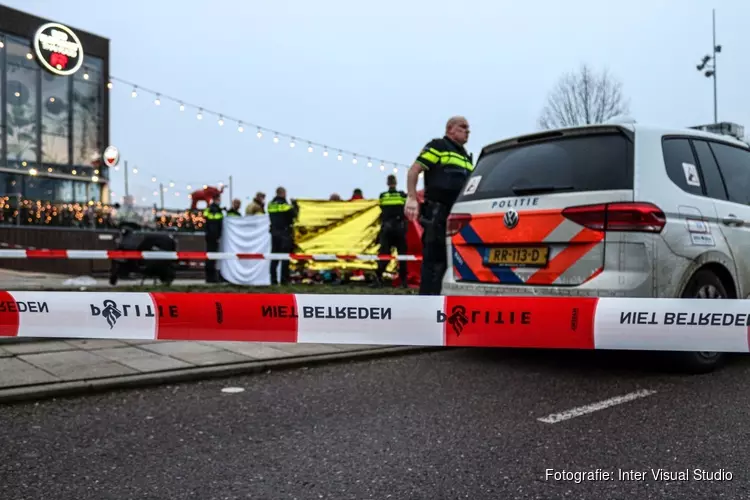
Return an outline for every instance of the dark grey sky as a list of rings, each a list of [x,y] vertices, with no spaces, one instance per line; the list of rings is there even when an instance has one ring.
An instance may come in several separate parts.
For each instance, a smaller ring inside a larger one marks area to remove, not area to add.
[[[719,58],[719,119],[750,125],[748,100],[750,32],[750,3],[745,0],[639,0],[627,3],[578,0],[555,2],[384,0],[377,2],[278,0],[271,2],[228,0],[115,0],[2,0],[7,5],[110,38],[113,75],[165,93],[275,130],[330,145],[332,154],[325,159],[319,150],[309,154],[303,141],[292,150],[285,139],[275,146],[268,135],[258,140],[253,129],[238,134],[236,122],[218,126],[216,117],[207,116],[200,122],[192,108],[181,113],[176,104],[164,103],[158,108],[144,93],[132,100],[130,88],[114,87],[111,102],[112,141],[139,173],[131,176],[131,191],[153,201],[151,177],[175,184],[168,206],[184,206],[186,185],[213,184],[234,177],[234,196],[245,198],[259,189],[269,193],[278,185],[285,185],[291,197],[326,198],[334,191],[346,197],[358,186],[370,197],[383,189],[386,172],[366,167],[366,157],[353,166],[350,156],[336,162],[337,147],[408,165],[428,139],[442,135],[445,119],[454,113],[467,115],[474,130],[468,147],[476,153],[486,143],[534,130],[546,96],[560,74],[586,62],[597,68],[608,68],[623,81],[636,120],[681,127],[713,121],[712,84],[694,68],[711,46],[711,7],[717,8],[718,41],[725,47]],[[122,194],[122,177],[113,180],[113,191]]]

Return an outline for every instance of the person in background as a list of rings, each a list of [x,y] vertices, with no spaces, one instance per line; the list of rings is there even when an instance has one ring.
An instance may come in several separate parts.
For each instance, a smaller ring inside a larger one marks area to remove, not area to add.
[[[407,230],[404,209],[407,197],[406,193],[396,189],[397,180],[395,175],[388,175],[387,180],[388,190],[380,194],[379,201],[381,212],[381,228],[379,237],[380,247],[379,254],[383,255],[391,253],[392,248],[396,248],[399,256],[406,254],[407,248],[406,234]],[[388,261],[378,261],[377,273],[372,286],[377,287],[382,285],[381,279],[387,265]],[[402,289],[407,287],[407,261],[399,261],[399,274]]]
[[[250,204],[246,207],[245,214],[249,216],[256,215],[260,215],[265,214],[264,203],[265,205],[265,194],[261,192],[257,192],[255,197]]]
[[[426,144],[409,170],[407,176],[407,190],[408,196],[404,210],[408,219],[414,220],[418,218],[424,229],[422,240],[423,246],[423,256],[420,280],[420,295],[440,295],[442,286],[442,282],[447,266],[446,228],[448,215],[466,180],[474,169],[472,155],[467,152],[465,148],[470,132],[468,121],[464,117],[454,116],[447,121],[444,136],[433,140]],[[424,204],[420,212],[416,189],[419,176],[424,171]]]
[[[237,199],[234,199],[232,203],[232,208],[226,212],[226,216],[229,217],[241,217],[240,209],[241,205],[241,200]]]
[[[207,252],[218,252],[219,248],[219,242],[222,234],[224,213],[220,205],[220,195],[213,196],[212,203],[202,212],[205,220],[204,232]],[[205,275],[206,283],[218,283],[219,279],[216,272],[216,261],[210,259],[205,261]]]
[[[353,194],[350,200],[351,201],[364,199],[362,190],[358,188],[354,189]]]
[[[337,193],[332,193],[329,199],[329,201],[342,201],[340,195]]]
[[[291,204],[287,202],[285,188],[279,187],[276,191],[276,195],[268,206],[268,211],[270,219],[270,225],[272,253],[291,253],[294,248],[294,242],[293,225],[298,213],[298,207],[295,200],[291,200]],[[270,277],[271,285],[276,285],[280,282],[283,286],[289,283],[289,260],[282,261],[281,266],[281,276],[279,281],[277,276],[278,260],[272,260],[270,266]]]

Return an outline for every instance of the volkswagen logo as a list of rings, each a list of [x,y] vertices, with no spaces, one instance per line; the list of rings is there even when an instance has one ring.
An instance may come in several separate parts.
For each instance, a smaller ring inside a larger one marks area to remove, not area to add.
[[[519,221],[519,215],[515,210],[511,209],[504,214],[503,220],[504,224],[508,229],[512,229],[516,227]]]

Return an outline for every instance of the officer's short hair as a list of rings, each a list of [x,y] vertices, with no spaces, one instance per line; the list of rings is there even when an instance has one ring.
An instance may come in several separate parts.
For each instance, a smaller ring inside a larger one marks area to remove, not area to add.
[[[465,117],[461,116],[453,116],[447,121],[446,126],[446,132],[453,126],[460,122],[468,122]]]
[[[395,175],[391,174],[387,176],[387,184],[397,184],[397,180]]]
[[[281,196],[285,191],[285,188],[283,187],[278,187],[276,190],[276,194],[277,196]]]

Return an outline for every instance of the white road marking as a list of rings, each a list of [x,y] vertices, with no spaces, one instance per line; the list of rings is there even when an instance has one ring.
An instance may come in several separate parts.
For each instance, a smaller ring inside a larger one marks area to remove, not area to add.
[[[552,414],[542,418],[538,418],[539,421],[552,424],[556,423],[604,409],[613,406],[624,403],[655,394],[657,391],[649,390],[640,390],[621,396],[615,397],[588,405],[568,410],[564,412]]]
[[[242,392],[246,389],[239,387],[227,387],[220,390],[224,393],[228,393],[233,394]]]

